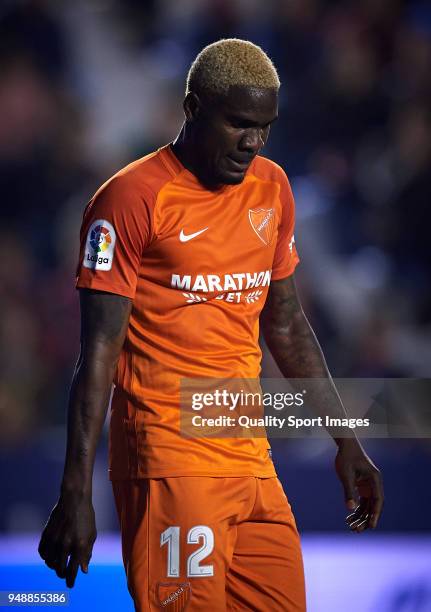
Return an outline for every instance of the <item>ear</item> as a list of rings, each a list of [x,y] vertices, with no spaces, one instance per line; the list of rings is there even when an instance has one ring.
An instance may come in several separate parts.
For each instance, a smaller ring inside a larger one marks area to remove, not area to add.
[[[202,106],[199,98],[197,94],[193,92],[189,92],[184,100],[183,106],[186,119],[188,122],[192,122],[196,120],[200,114]]]

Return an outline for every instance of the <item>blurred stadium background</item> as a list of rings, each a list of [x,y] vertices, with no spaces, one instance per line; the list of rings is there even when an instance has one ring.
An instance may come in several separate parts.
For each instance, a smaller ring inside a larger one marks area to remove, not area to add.
[[[79,346],[78,303],[74,283],[80,221],[84,206],[97,187],[120,167],[173,139],[181,124],[185,75],[192,59],[204,45],[223,37],[238,36],[259,43],[276,62],[282,81],[280,116],[264,153],[284,166],[291,180],[297,204],[297,243],[302,262],[296,273],[304,304],[335,377],[431,377],[431,248],[431,7],[429,2],[392,0],[325,1],[321,0],[103,0],[1,0],[0,5],[0,185],[2,222],[0,228],[0,462],[1,484],[0,527],[0,590],[59,590],[63,584],[36,557],[37,538],[57,495],[64,453],[67,392]],[[364,444],[384,474],[387,500],[379,532],[360,536],[345,533],[342,495],[332,467],[335,448],[325,441],[276,441],[273,452],[303,538],[310,612],[423,612],[431,610],[430,485],[431,449],[430,440],[373,440]],[[80,577],[71,597],[74,610],[131,610],[121,563],[113,501],[106,475],[106,435],[97,458],[94,486],[99,535],[90,576]],[[263,373],[276,376],[275,365],[265,356]]]

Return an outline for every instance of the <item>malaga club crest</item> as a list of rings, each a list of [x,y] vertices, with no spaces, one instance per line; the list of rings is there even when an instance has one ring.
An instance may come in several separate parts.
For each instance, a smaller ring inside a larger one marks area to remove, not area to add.
[[[191,590],[190,582],[178,583],[173,582],[165,583],[158,582],[156,588],[157,599],[161,610],[168,612],[184,612],[186,609],[190,598]]]
[[[106,220],[100,219],[92,223],[88,231],[84,257],[83,266],[94,270],[107,271],[111,269],[115,250],[116,234],[113,225]]]
[[[249,217],[250,223],[254,231],[263,243],[268,246],[271,244],[275,227],[275,217],[273,208],[268,209],[264,209],[249,209]]]

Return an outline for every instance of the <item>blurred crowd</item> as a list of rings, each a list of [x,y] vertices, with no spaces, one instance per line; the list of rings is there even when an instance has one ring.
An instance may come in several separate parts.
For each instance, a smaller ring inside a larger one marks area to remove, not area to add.
[[[429,2],[392,0],[265,0],[75,0],[71,3],[46,0],[2,0],[0,7],[0,191],[1,195],[0,264],[0,445],[9,452],[32,439],[36,430],[64,424],[68,389],[79,346],[78,303],[74,283],[80,221],[84,207],[96,188],[120,167],[174,139],[181,124],[185,77],[190,63],[204,45],[224,37],[246,38],[262,46],[276,63],[282,83],[279,118],[272,131],[265,153],[285,168],[291,180],[297,204],[296,243],[302,261],[296,272],[305,308],[321,342],[334,377],[380,377],[393,376],[421,377],[431,376],[431,255],[429,233],[431,214],[431,8]],[[265,373],[274,374],[274,364],[265,360]]]

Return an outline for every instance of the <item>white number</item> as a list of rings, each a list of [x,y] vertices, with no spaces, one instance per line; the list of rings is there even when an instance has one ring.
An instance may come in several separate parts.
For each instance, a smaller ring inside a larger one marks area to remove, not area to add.
[[[198,544],[201,538],[203,539],[203,545],[197,550],[189,556],[188,563],[188,577],[213,576],[214,574],[214,570],[213,565],[199,565],[200,562],[206,557],[211,554],[214,548],[214,535],[212,529],[204,525],[199,525],[190,529],[188,533],[187,540],[188,544]]]
[[[180,552],[179,547],[180,527],[176,526],[168,527],[161,535],[160,540],[160,547],[167,543],[168,547],[167,576],[170,577],[178,577],[179,575]]]
[[[187,536],[187,544],[198,544],[202,538],[204,540],[202,546],[190,555],[187,562],[187,577],[205,577],[214,575],[214,568],[212,564],[208,565],[200,565],[201,561],[211,554],[214,548],[214,534],[210,527],[203,525],[197,525],[189,530]],[[178,577],[180,573],[180,527],[173,526],[166,529],[160,536],[160,547],[168,543],[167,577]]]

